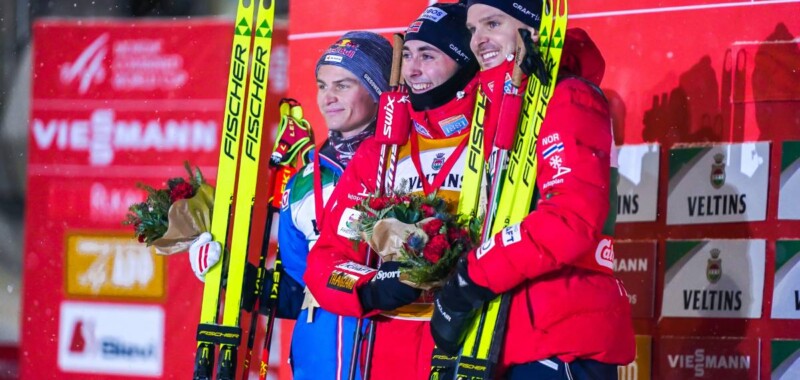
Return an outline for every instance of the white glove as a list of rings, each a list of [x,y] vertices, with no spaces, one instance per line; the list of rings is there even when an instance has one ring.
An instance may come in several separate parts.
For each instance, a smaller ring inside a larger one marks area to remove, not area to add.
[[[197,278],[204,283],[204,278],[210,267],[214,266],[220,260],[221,245],[217,242],[212,240],[212,236],[209,232],[204,232],[192,243],[189,249],[189,258],[192,269]]]

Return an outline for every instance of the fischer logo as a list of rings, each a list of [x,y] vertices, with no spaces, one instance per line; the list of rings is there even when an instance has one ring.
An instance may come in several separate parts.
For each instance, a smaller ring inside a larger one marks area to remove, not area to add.
[[[61,370],[67,372],[89,372],[103,374],[153,376],[161,376],[163,369],[163,347],[164,311],[159,306],[138,306],[64,301],[61,306],[58,343],[58,365]]]
[[[129,39],[110,41],[110,33],[105,33],[96,39],[79,54],[75,61],[66,63],[61,66],[60,77],[62,83],[70,86],[73,82],[78,81],[78,90],[80,94],[86,94],[92,84],[101,84],[110,77],[112,89],[120,91],[174,90],[181,87],[188,81],[189,75],[184,69],[184,58],[179,54],[172,54],[164,51],[164,39]],[[112,52],[112,58],[109,64],[104,64],[110,48]]]
[[[66,63],[61,66],[60,75],[61,82],[66,85],[70,85],[73,81],[78,80],[78,92],[84,95],[92,84],[100,84],[106,79],[106,70],[103,64],[108,51],[107,43],[109,39],[109,34],[107,33],[102,35],[90,44],[78,57],[74,62]]]
[[[110,109],[97,109],[92,112],[88,119],[32,119],[33,138],[39,150],[57,149],[58,151],[89,152],[89,164],[93,166],[106,166],[112,163],[116,152],[154,150],[161,152],[181,151],[200,152],[210,152],[218,149],[217,122],[211,120],[161,119],[142,120],[130,119],[117,119],[114,111]]]

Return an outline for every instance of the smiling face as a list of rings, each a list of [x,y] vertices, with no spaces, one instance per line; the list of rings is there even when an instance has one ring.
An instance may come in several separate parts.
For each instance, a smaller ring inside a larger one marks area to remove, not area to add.
[[[317,103],[329,130],[341,132],[343,137],[354,136],[366,128],[374,119],[377,113],[377,105],[367,90],[357,78],[349,71],[341,67],[329,65],[321,65],[317,72]]]
[[[402,59],[402,74],[405,81],[413,93],[420,94],[437,87],[452,77],[457,71],[459,67],[457,63],[449,56],[431,44],[418,40],[411,40],[404,43]]]
[[[507,56],[515,53],[518,32],[518,28],[528,28],[525,24],[496,8],[483,4],[475,4],[468,8],[466,25],[472,35],[470,42],[470,48],[478,59],[479,64],[483,70],[490,69],[499,65],[504,62]]]

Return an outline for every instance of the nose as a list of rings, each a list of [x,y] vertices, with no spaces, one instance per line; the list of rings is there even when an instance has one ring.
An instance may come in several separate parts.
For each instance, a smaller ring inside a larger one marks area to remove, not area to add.
[[[418,77],[421,73],[418,60],[414,58],[408,59],[404,61],[402,66],[403,76],[409,78],[413,78]]]
[[[474,53],[477,57],[480,45],[487,41],[486,35],[481,28],[477,28],[472,35],[470,42],[470,46]]]
[[[334,92],[329,89],[323,89],[325,90],[320,90],[322,93],[322,98],[325,105],[328,105],[336,102],[336,97],[334,93]]]

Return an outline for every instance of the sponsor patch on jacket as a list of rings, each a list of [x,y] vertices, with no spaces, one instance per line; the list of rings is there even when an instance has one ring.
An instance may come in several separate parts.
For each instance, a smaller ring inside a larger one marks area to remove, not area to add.
[[[446,12],[440,8],[434,7],[428,7],[422,14],[418,19],[425,19],[430,20],[434,22],[437,22],[447,15],[447,12]]]
[[[291,190],[287,189],[282,193],[281,202],[281,209],[282,211],[287,209],[289,205],[289,201],[290,191]]]
[[[421,135],[427,138],[432,138],[432,136],[428,130],[423,126],[415,121],[414,120],[413,124],[416,131]]]
[[[564,151],[564,144],[560,142],[558,143],[550,146],[543,151],[543,159],[547,159],[555,154],[560,153]]]
[[[362,275],[365,275],[370,273],[376,271],[376,270],[367,266],[355,262],[349,261],[351,262],[347,262],[337,265],[335,268]]]
[[[543,147],[544,146],[548,146],[555,142],[559,142],[560,138],[559,133],[553,133],[541,139]]]
[[[612,240],[608,238],[603,238],[599,243],[596,249],[595,256],[597,263],[601,266],[606,267],[613,270],[613,266],[615,254],[614,253]]]
[[[480,259],[487,253],[495,246],[495,239],[493,238],[491,239],[490,239],[479,247],[476,252],[476,259]]]
[[[516,224],[511,226],[507,227],[502,230],[502,243],[504,247],[517,243],[521,241],[521,235],[520,224]]]
[[[327,283],[327,287],[337,290],[349,293],[352,293],[358,278],[357,276],[343,272],[339,271],[333,271],[329,277]]]
[[[337,234],[348,239],[354,240],[360,237],[356,229],[356,223],[358,222],[360,213],[352,208],[348,208],[344,210],[337,227]]]
[[[448,137],[457,133],[468,127],[469,123],[466,117],[462,114],[460,115],[452,116],[443,120],[439,121],[439,125],[442,129],[443,133]]]
[[[423,22],[421,21],[416,21],[412,23],[411,23],[407,29],[406,28],[406,33],[415,33],[419,32],[421,26]]]
[[[506,93],[511,93],[512,89],[512,78],[509,72],[505,74],[503,89],[505,94]]]

